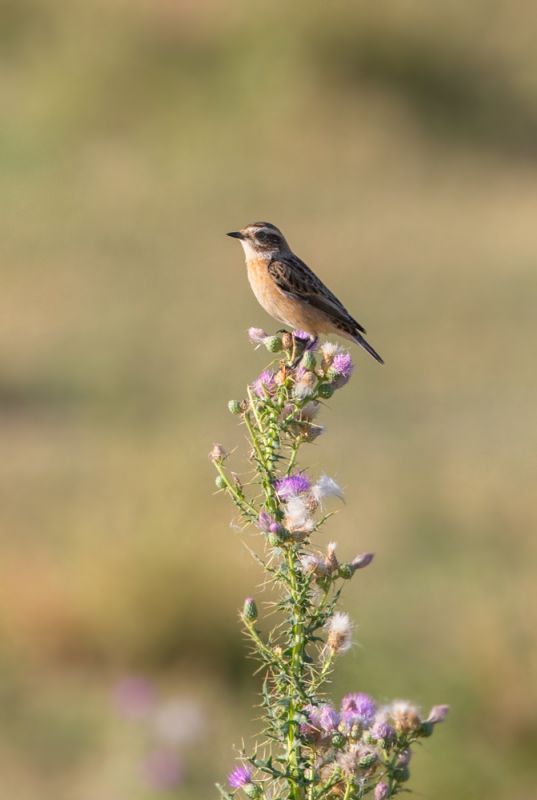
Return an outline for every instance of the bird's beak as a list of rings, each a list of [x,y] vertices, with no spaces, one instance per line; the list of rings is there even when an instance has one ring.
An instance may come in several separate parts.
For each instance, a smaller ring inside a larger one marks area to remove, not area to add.
[[[245,239],[245,238],[244,234],[240,231],[231,231],[233,232],[229,232],[225,235],[231,236],[229,237],[236,238],[241,240]]]

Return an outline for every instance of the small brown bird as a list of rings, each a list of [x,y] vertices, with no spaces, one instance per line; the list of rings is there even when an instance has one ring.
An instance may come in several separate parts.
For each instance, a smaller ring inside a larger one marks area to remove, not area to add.
[[[276,226],[267,222],[257,222],[226,235],[239,239],[244,250],[250,285],[258,301],[265,311],[280,322],[295,329],[304,330],[315,338],[320,334],[334,333],[356,342],[380,363],[384,363],[380,356],[362,336],[366,331],[348,312],[343,305],[303,261],[292,252],[284,236]]]

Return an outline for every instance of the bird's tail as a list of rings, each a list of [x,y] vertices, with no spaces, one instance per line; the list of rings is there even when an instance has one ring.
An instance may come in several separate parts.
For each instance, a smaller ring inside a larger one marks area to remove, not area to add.
[[[353,335],[354,341],[358,344],[365,350],[380,364],[385,364],[382,358],[367,341],[360,333],[356,332]]]

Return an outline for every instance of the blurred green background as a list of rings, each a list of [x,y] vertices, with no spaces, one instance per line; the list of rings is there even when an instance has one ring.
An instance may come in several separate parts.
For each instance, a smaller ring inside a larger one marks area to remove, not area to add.
[[[328,433],[306,452],[313,472],[327,471],[345,487],[348,504],[322,536],[337,539],[342,554],[374,549],[378,558],[349,588],[345,606],[357,621],[359,646],[341,662],[333,690],[336,699],[350,689],[452,706],[449,720],[414,758],[412,786],[419,798],[513,800],[535,796],[537,731],[535,557],[537,201],[537,13],[531,0],[452,2],[222,2],[207,0],[0,0],[0,163],[2,286],[0,297],[0,419],[3,457],[0,462],[0,797],[21,800],[137,800],[157,795],[140,766],[158,738],[152,721],[124,719],[110,695],[126,675],[146,676],[164,703],[195,703],[203,720],[196,740],[180,744],[183,778],[168,796],[207,800],[232,763],[234,745],[253,732],[254,682],[235,613],[260,576],[228,522],[233,513],[223,498],[213,496],[213,475],[206,454],[215,438],[230,447],[244,439],[225,407],[268,360],[245,341],[249,324],[274,328],[250,294],[239,247],[222,234],[259,218],[272,220],[364,324],[387,363],[383,369],[358,351],[356,377],[323,414]]]

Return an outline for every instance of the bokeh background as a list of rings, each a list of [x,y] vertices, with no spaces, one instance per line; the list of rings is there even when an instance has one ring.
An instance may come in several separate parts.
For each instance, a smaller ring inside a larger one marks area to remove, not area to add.
[[[383,369],[358,351],[356,376],[325,413],[328,434],[308,451],[309,467],[332,475],[346,488],[347,504],[326,532],[347,555],[374,549],[378,558],[349,588],[345,606],[357,621],[359,646],[340,663],[333,696],[353,690],[452,705],[451,717],[415,757],[412,786],[419,798],[511,800],[536,796],[536,649],[535,559],[537,200],[537,14],[532,0],[418,2],[243,2],[236,0],[0,0],[0,165],[2,290],[0,294],[0,774],[0,797],[21,800],[143,800],[160,796],[206,800],[231,766],[234,745],[256,730],[251,721],[255,687],[235,613],[260,576],[230,525],[231,509],[215,489],[207,453],[214,439],[232,447],[243,438],[225,407],[263,367],[266,359],[245,341],[249,324],[274,328],[250,294],[238,245],[222,235],[257,218],[273,220],[370,330],[371,341],[388,362]]]

